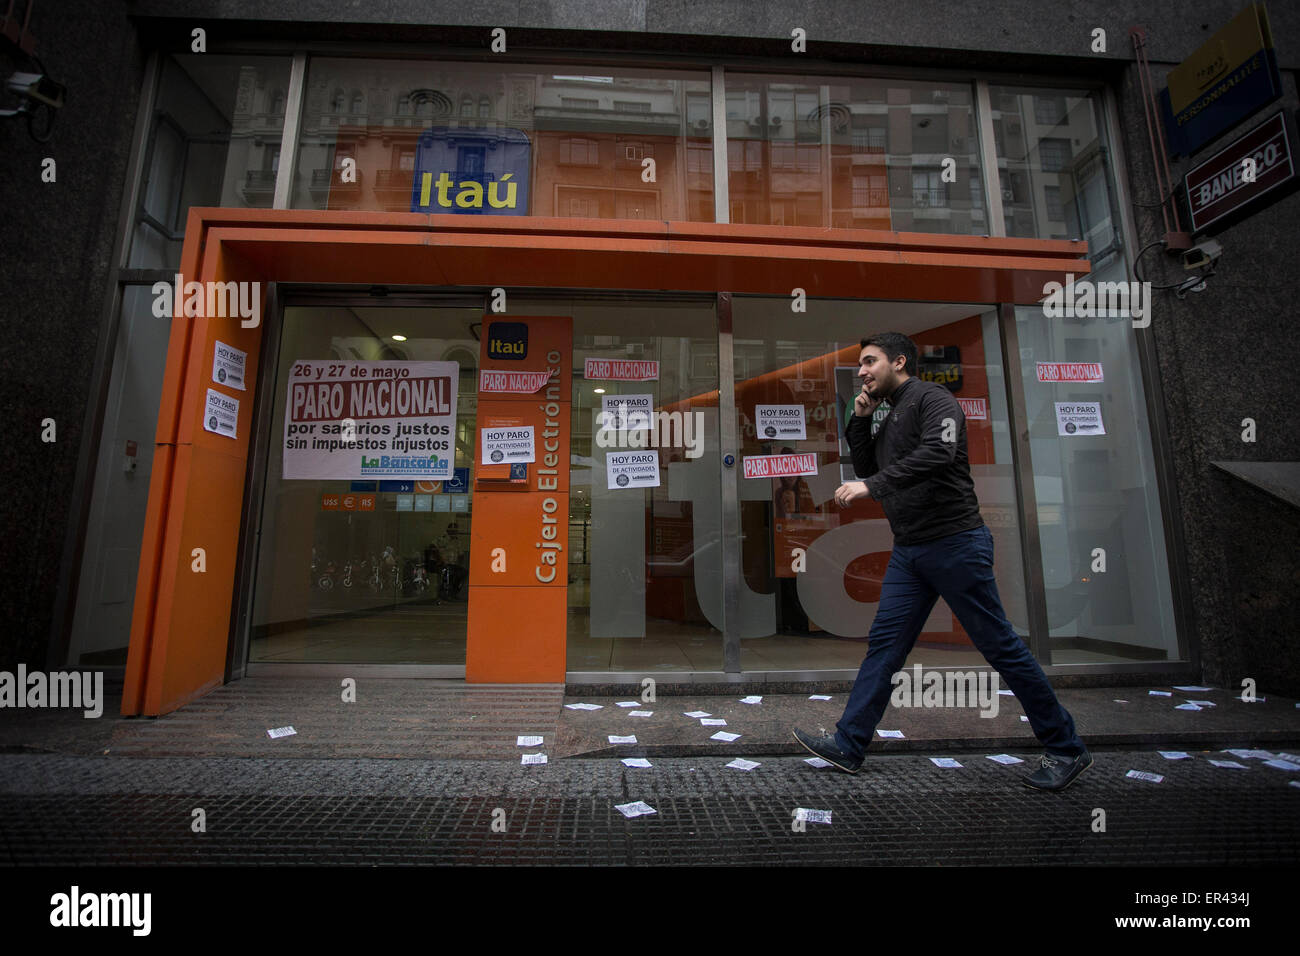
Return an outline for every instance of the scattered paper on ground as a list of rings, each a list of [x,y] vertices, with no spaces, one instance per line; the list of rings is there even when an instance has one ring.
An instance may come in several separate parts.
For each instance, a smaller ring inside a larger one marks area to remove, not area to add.
[[[931,760],[936,766],[946,768],[961,768],[962,766],[958,761],[952,758],[942,757],[930,757]]]
[[[529,736],[521,735],[517,737],[517,746],[538,746],[543,744],[544,740],[543,736]]]
[[[533,754],[523,754],[521,762],[523,765],[542,764],[547,764],[547,755],[543,753],[537,753]]]
[[[638,742],[635,735],[622,736],[614,735],[609,735],[608,740],[610,744],[634,744]]]
[[[1189,754],[1181,751],[1158,751],[1159,754],[1166,759],[1172,760],[1185,759],[1190,759]]]
[[[1197,711],[1201,710],[1202,708],[1195,704],[1191,703],[1185,703],[1176,706],[1175,709]]]
[[[272,738],[278,738],[297,734],[296,730],[291,725],[273,729],[268,729],[267,733]]]
[[[648,759],[644,758],[623,758],[622,762],[626,767],[647,768],[652,766]]]
[[[1272,759],[1262,762],[1267,766],[1289,771],[1300,771],[1300,764],[1280,759]]]
[[[877,730],[877,733],[883,738],[903,738],[904,734],[898,730]]]
[[[1244,765],[1235,761],[1212,760],[1212,758],[1209,762],[1216,766],[1235,769],[1249,769]]]
[[[1023,715],[1022,715],[1018,718],[1022,722],[1028,722],[1028,717]]]
[[[747,704],[758,704],[762,702],[762,695],[751,695],[740,699],[739,702]]]
[[[602,705],[598,705],[587,703],[576,703],[564,705],[567,709],[588,710],[602,709]]]
[[[1205,686],[1185,685],[1175,685],[1173,689],[1188,692],[1203,692],[1211,690],[1213,689]]]
[[[1226,749],[1222,752],[1228,753],[1243,759],[1270,759],[1275,756],[1270,751],[1257,749]]]
[[[739,738],[741,735],[724,731],[720,731],[712,735],[710,739],[719,740],[725,742],[731,742]]]
[[[628,716],[637,717],[649,717],[654,713],[651,711],[635,710],[637,711],[630,711]]]
[[[830,700],[832,699],[831,695],[811,695],[808,699],[813,700]]]
[[[640,702],[636,701],[624,701],[622,702],[617,702],[616,706],[621,708],[638,707]]]
[[[761,765],[759,762],[752,761],[741,758],[737,758],[726,765],[727,767],[747,771],[751,770]]]
[[[726,719],[716,718],[701,718],[700,723],[705,726],[726,726],[727,724]]]
[[[832,811],[802,808],[795,808],[794,815],[796,819],[816,823],[831,824]]]
[[[655,809],[651,807],[643,801],[635,801],[637,802],[614,806],[627,818],[632,818],[637,816],[658,813]]]
[[[1005,765],[1020,763],[1025,762],[1020,758],[1005,754],[987,756],[986,758]]]
[[[1144,780],[1156,783],[1162,782],[1164,777],[1157,774],[1133,770],[1127,772],[1126,777]]]
[[[1000,689],[998,692],[999,695],[1004,696],[1014,696],[1014,692],[1008,689]]]
[[[684,712],[684,715],[692,718],[703,718],[712,716],[708,712],[700,711]]]
[[[816,768],[823,768],[832,767],[831,763],[819,757],[813,757],[809,758],[806,758],[804,762]]]
[[[1150,690],[1148,695],[1157,696],[1172,696],[1172,693],[1168,691],[1164,691]]]
[[[1212,707],[1216,706],[1214,702],[1203,700],[1189,700],[1186,702],[1202,707]]]
[[[1120,703],[1127,703],[1128,701],[1124,699],[1113,699],[1113,702]]]

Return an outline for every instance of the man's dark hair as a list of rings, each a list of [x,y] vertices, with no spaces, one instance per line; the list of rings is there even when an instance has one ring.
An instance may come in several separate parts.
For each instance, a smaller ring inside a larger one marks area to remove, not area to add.
[[[883,351],[887,359],[891,364],[901,354],[906,357],[904,372],[909,376],[915,376],[917,372],[917,349],[914,343],[909,337],[897,332],[886,332],[875,334],[862,338],[859,349],[874,345]]]

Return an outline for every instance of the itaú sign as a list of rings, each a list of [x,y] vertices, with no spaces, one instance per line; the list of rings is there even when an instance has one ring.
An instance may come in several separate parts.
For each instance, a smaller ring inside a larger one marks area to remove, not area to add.
[[[506,128],[457,128],[437,127],[421,133],[417,145],[410,211],[441,214],[528,215],[531,144],[521,130]]]
[[[1280,111],[1191,170],[1184,179],[1193,233],[1199,233],[1213,226],[1222,227],[1256,210],[1261,200],[1275,201],[1298,184],[1294,149],[1285,111]]]

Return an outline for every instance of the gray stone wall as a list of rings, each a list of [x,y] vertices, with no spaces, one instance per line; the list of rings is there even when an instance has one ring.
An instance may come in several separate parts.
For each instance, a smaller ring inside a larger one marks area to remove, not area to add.
[[[16,661],[42,665],[54,617],[56,591],[74,504],[74,483],[85,436],[83,429],[104,318],[103,307],[143,72],[143,56],[122,0],[77,0],[63,4],[38,4],[30,27],[38,41],[36,52],[53,78],[69,87],[66,101],[47,144],[33,141],[23,120],[0,120],[0,322],[5,334],[0,359],[0,408],[4,409],[0,486],[4,489],[0,535],[0,665],[9,670]],[[56,183],[42,183],[42,160],[55,158]],[[56,442],[41,441],[41,421],[55,420]],[[2,57],[7,77],[14,63]]]

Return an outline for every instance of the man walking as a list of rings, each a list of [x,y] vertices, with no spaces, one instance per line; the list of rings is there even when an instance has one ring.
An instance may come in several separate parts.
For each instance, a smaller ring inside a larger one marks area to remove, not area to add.
[[[868,651],[835,734],[817,737],[796,729],[793,736],[808,750],[846,772],[856,773],[889,700],[893,675],[901,669],[938,598],[943,597],[979,651],[1020,701],[1036,736],[1047,750],[1038,769],[1022,779],[1028,787],[1060,791],[1092,764],[1092,758],[1033,655],[1015,633],[1002,608],[993,573],[993,539],[981,516],[968,466],[965,419],[958,402],[944,386],[915,379],[917,347],[908,337],[891,331],[862,339],[858,375],[863,384],[846,427],[856,476],[868,480],[845,482],[834,495],[841,508],[866,495],[881,502],[895,539],[870,637]],[[871,428],[872,413],[887,399],[891,409],[873,436]]]

